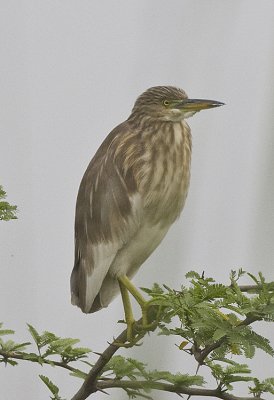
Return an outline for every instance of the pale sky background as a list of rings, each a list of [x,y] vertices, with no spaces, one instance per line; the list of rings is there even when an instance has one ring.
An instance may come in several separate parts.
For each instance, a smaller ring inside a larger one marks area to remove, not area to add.
[[[262,271],[268,279],[273,279],[274,240],[274,137],[273,133],[274,79],[274,0],[115,0],[45,0],[0,0],[0,182],[8,193],[9,202],[19,205],[18,220],[0,224],[0,285],[1,317],[6,327],[16,330],[16,340],[29,341],[25,322],[33,324],[39,331],[50,330],[61,336],[81,338],[81,344],[100,352],[121,329],[116,323],[123,315],[121,301],[118,297],[108,308],[96,314],[86,315],[70,305],[69,279],[73,263],[73,230],[75,201],[80,180],[89,161],[104,138],[113,127],[128,117],[136,97],[151,85],[175,85],[184,88],[191,98],[208,98],[225,102],[226,107],[202,112],[189,120],[193,135],[192,177],[189,194],[182,217],[172,228],[162,244],[141,269],[133,281],[139,286],[150,287],[156,281],[179,289],[187,270],[196,269],[226,283],[230,269],[242,267],[254,273]],[[61,395],[69,399],[81,384],[80,380],[71,377],[65,372],[22,363],[17,367],[0,368],[0,399],[49,399],[49,393],[38,377],[38,373],[46,374],[60,386]],[[195,372],[194,364],[175,349],[176,338],[158,338],[153,333],[141,348],[120,352],[148,363],[150,368],[170,369],[174,372]],[[273,360],[260,354],[254,365],[254,373],[261,377],[273,376]],[[110,397],[100,394],[90,398],[126,399],[118,390],[109,390]],[[154,393],[155,400],[174,399],[176,395]],[[268,325],[260,331],[273,336]]]

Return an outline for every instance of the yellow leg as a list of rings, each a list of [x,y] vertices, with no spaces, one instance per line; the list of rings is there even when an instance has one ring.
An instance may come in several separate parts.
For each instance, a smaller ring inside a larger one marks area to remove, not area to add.
[[[133,316],[131,304],[128,291],[127,290],[120,280],[119,281],[118,279],[124,308],[125,317],[125,321],[127,325],[127,339],[128,341],[132,341],[133,337],[133,328],[135,321]]]
[[[136,300],[140,306],[142,311],[142,319],[143,327],[145,328],[149,326],[148,322],[147,311],[148,307],[148,303],[138,290],[132,283],[129,278],[125,275],[124,275],[118,278],[119,283],[123,301],[125,312],[126,314],[126,309],[125,305],[126,301],[127,301],[127,308],[129,303],[130,310],[129,314],[132,319],[133,317],[130,301],[128,294],[129,291],[131,294]],[[126,291],[126,295],[129,299],[125,301],[123,297],[124,296]]]

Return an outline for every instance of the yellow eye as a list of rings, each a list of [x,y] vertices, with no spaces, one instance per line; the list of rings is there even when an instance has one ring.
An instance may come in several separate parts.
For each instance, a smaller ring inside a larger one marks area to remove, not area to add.
[[[170,101],[166,100],[163,101],[164,106],[169,106],[170,105]]]

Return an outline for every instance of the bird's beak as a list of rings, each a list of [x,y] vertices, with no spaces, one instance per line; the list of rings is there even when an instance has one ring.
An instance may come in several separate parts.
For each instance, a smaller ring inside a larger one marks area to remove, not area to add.
[[[213,100],[197,99],[185,99],[185,100],[178,102],[175,107],[182,110],[187,111],[192,111],[197,112],[201,110],[208,109],[221,106],[225,104],[221,102]]]

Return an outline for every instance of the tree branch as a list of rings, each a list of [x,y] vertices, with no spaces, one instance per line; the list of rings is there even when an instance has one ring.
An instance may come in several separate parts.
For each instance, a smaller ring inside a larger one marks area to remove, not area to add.
[[[144,381],[109,380],[105,381],[98,381],[98,379],[105,366],[120,347],[119,344],[125,343],[127,339],[127,330],[125,329],[106,349],[101,355],[93,367],[88,374],[81,387],[71,400],[84,400],[97,391],[104,391],[109,388],[138,389],[147,388],[183,394],[201,396],[210,396],[226,400],[262,400],[262,397],[238,397],[220,390],[220,388],[214,389],[206,389],[192,388],[165,383]],[[195,358],[199,363],[201,365],[210,352],[222,345],[226,338],[224,337],[202,350],[193,352]],[[253,317],[248,317],[239,324],[239,326],[246,326],[256,321],[259,318]],[[136,322],[141,323],[142,319]]]
[[[106,349],[101,355],[93,367],[88,374],[87,377],[79,390],[72,398],[72,400],[85,400],[90,394],[95,392],[101,389],[97,385],[97,381],[98,377],[102,371],[105,366],[120,347],[114,343],[120,343],[122,344],[126,342],[127,338],[127,329],[125,329]]]
[[[129,343],[129,345],[125,344],[127,341],[127,329],[125,329],[117,338],[112,341],[106,349],[101,355],[88,374],[81,387],[77,393],[73,396],[71,400],[85,400],[91,394],[101,389],[97,382],[98,378],[103,370],[105,366],[120,347],[132,347],[137,342]],[[133,333],[137,335],[138,341],[150,330],[145,330],[140,333],[136,328],[136,327],[142,323],[142,317],[139,320],[135,322]],[[149,318],[151,318],[151,314],[149,314]]]
[[[254,396],[250,397],[243,397],[235,396],[231,394],[224,391],[220,390],[220,388],[214,389],[207,389],[191,388],[173,384],[156,382],[140,381],[113,380],[109,380],[105,382],[98,382],[97,387],[98,390],[104,390],[110,388],[136,389],[146,388],[153,389],[162,391],[175,393],[180,394],[184,394],[192,396],[197,396],[214,397],[225,400],[262,400],[262,398]]]

